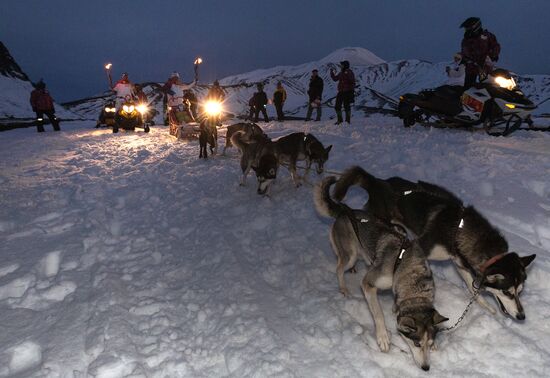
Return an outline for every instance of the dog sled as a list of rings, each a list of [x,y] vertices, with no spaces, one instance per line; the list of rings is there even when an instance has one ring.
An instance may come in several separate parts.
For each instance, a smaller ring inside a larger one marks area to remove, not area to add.
[[[178,106],[168,106],[168,111],[169,133],[178,139],[185,139],[198,138],[200,133],[200,124],[193,117],[190,108],[190,104],[187,100]]]

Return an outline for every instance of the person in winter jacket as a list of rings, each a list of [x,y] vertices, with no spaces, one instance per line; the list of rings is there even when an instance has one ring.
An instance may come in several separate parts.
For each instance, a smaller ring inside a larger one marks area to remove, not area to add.
[[[219,101],[222,102],[225,98],[225,94],[224,90],[220,87],[218,80],[215,80],[212,87],[209,90],[206,97],[209,100]]]
[[[116,98],[115,102],[116,104],[116,108],[119,109],[122,104],[128,96],[134,99],[135,93],[134,85],[130,81],[127,73],[123,73],[121,78],[111,89],[116,92]]]
[[[181,81],[179,73],[173,72],[168,80],[161,89],[167,94],[168,118],[173,120],[177,119],[176,113],[179,111],[187,111],[191,119],[194,119],[192,112],[189,105],[185,105],[184,103],[186,92],[196,86],[196,80],[195,80],[189,84],[185,84]]]
[[[254,93],[252,101],[254,105],[254,123],[258,122],[259,113],[262,112],[263,117],[265,122],[270,122],[267,114],[266,107],[268,100],[267,96],[263,89],[263,84],[258,82],[257,87],[257,92]]]
[[[275,92],[274,92],[272,101],[276,109],[277,117],[278,121],[284,121],[283,105],[286,100],[287,96],[286,90],[283,87],[281,82],[278,82],[277,85]]]
[[[448,77],[447,81],[447,85],[454,86],[464,86],[465,74],[465,66],[462,62],[462,57],[461,53],[456,53],[454,56],[454,60],[452,64],[446,67],[446,72]]]
[[[465,81],[464,85],[465,89],[469,88],[475,84],[479,76],[491,72],[494,67],[494,63],[498,61],[500,52],[500,46],[495,35],[488,31],[482,28],[481,20],[476,17],[470,17],[463,22],[460,27],[465,29],[464,36],[461,45],[461,50],[463,61],[466,66]]]
[[[38,132],[44,132],[44,115],[47,115],[55,131],[60,131],[59,120],[56,118],[55,113],[54,103],[52,98],[47,90],[44,82],[41,80],[35,85],[35,89],[31,92],[30,103],[33,110],[36,114],[36,123]]]
[[[310,79],[308,93],[309,98],[308,103],[308,108],[306,117],[306,121],[311,120],[312,113],[314,108],[317,109],[316,121],[321,121],[321,105],[322,95],[324,84],[322,78],[318,76],[318,69],[313,69]]]
[[[351,71],[349,61],[340,61],[341,69],[340,73],[336,74],[335,70],[331,69],[330,73],[333,80],[338,82],[338,91],[335,104],[335,109],[337,117],[337,122],[334,124],[340,124],[343,122],[342,115],[342,105],[344,106],[345,116],[345,120],[349,125],[351,117],[351,105],[354,101],[354,96],[355,80],[354,73]]]

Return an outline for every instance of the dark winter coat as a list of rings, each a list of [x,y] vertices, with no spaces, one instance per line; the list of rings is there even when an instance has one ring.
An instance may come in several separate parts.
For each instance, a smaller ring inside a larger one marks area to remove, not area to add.
[[[54,111],[54,103],[52,98],[49,93],[46,89],[36,89],[31,92],[30,103],[34,111]]]
[[[309,100],[311,102],[315,101],[317,99],[321,100],[324,86],[324,83],[321,77],[317,76],[315,77],[311,77],[308,90]]]
[[[253,100],[254,106],[259,107],[261,107],[267,105],[268,101],[268,99],[266,93],[263,91],[259,91],[254,93]]]
[[[349,69],[345,69],[340,72],[341,73],[335,74],[331,71],[331,76],[334,81],[338,81],[338,92],[346,92],[353,91],[355,87],[355,77],[353,72]]]
[[[467,73],[478,73],[485,65],[485,61],[487,56],[494,62],[498,61],[500,50],[500,45],[497,40],[495,35],[484,29],[480,34],[472,35],[465,34],[465,35],[462,41],[462,51],[463,61],[466,65],[466,69]]]

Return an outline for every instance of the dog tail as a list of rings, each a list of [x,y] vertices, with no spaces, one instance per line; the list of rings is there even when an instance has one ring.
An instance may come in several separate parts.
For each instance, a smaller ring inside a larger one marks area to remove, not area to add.
[[[330,187],[338,180],[333,176],[329,176],[322,180],[314,189],[314,200],[316,208],[319,214],[325,217],[329,217],[336,218],[342,214],[348,212],[348,206],[342,203],[335,202],[331,197],[330,192]]]
[[[346,196],[347,192],[351,186],[358,185],[367,191],[369,191],[369,188],[376,179],[376,178],[367,172],[362,168],[358,166],[354,166],[347,169],[336,183],[333,193],[334,199],[337,201],[341,201]]]
[[[232,145],[236,146],[238,149],[242,151],[245,147],[246,143],[243,139],[243,137],[245,133],[242,131],[237,131],[231,136],[230,140]]]

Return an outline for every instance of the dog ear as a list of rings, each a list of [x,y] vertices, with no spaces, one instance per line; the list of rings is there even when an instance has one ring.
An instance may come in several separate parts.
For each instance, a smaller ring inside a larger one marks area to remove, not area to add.
[[[532,254],[534,255],[525,256],[520,258],[523,266],[526,267],[535,259],[536,255],[537,254]]]
[[[408,334],[416,332],[417,330],[414,319],[410,317],[400,317],[398,321],[398,330],[404,334]]]
[[[498,281],[499,280],[503,280],[505,277],[501,274],[497,273],[495,274],[491,274],[486,276],[485,279],[488,283],[494,283]]]
[[[334,145],[329,145],[325,150],[326,153],[328,154],[331,150],[333,146]]]
[[[445,317],[440,314],[439,314],[437,310],[434,310],[433,316],[432,321],[433,319],[433,324],[436,325],[446,321],[449,320],[449,319]]]

